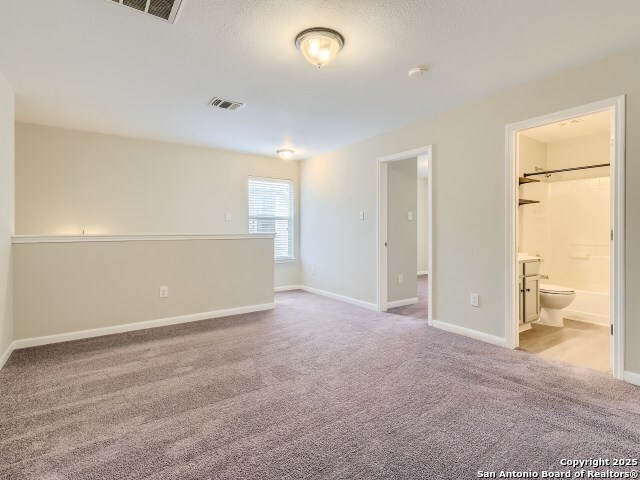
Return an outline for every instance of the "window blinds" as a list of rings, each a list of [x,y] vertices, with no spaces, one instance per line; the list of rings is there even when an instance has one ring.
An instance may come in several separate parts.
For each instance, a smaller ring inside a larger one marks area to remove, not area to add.
[[[293,182],[289,180],[281,180],[251,177],[248,181],[249,227],[249,233],[275,233],[274,248],[274,255],[276,260],[294,259],[293,247],[294,218],[293,207]]]

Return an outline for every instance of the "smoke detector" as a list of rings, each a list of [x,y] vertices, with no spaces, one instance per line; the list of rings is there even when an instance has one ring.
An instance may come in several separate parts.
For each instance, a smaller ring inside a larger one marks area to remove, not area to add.
[[[174,23],[182,0],[107,0],[109,1],[150,15],[156,18],[159,18],[170,23]]]
[[[226,110],[236,111],[242,109],[245,105],[245,103],[229,100],[224,99],[217,97],[213,97],[208,104],[215,107]]]

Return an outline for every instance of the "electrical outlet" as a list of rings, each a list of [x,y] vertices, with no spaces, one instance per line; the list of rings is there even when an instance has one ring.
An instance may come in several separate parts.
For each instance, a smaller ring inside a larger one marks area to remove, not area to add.
[[[359,216],[360,220],[364,220],[365,218],[364,211],[360,211],[360,212]]]
[[[225,215],[225,220],[227,221],[231,221],[232,219],[232,217],[231,212],[226,212]]]
[[[314,265],[312,268],[312,275],[316,275],[316,268]]]
[[[413,212],[409,211],[407,215],[407,217],[408,221],[412,221],[413,219]]]
[[[404,284],[404,278],[403,274],[399,274],[398,277],[398,282],[400,285]]]
[[[170,295],[169,294],[168,286],[161,286],[159,289],[159,294],[160,298],[166,298]]]
[[[470,296],[470,305],[474,307],[479,307],[479,294],[475,293],[471,293]]]

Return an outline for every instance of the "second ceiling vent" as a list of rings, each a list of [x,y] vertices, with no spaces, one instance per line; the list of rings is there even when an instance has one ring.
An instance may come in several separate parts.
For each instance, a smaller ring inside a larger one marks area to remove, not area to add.
[[[139,11],[167,21],[174,24],[182,0],[110,0],[113,2]]]

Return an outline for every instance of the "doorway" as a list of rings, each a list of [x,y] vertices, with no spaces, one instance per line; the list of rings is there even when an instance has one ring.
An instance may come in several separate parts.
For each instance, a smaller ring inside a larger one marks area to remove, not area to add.
[[[506,302],[505,327],[507,346],[511,348],[519,347],[565,361],[612,372],[614,378],[623,379],[624,370],[624,97],[617,97],[506,126],[507,155]],[[584,135],[582,142],[598,142],[599,147],[581,147],[583,154],[575,155],[577,139],[568,139],[571,129],[593,134],[593,138]],[[534,165],[541,147],[546,152],[541,165]],[[588,160],[597,148],[603,153],[596,162]],[[553,145],[540,140],[554,140],[554,136],[566,140]],[[604,352],[606,356],[598,361],[593,359]],[[607,128],[595,127],[607,121]],[[590,195],[600,195],[599,201]],[[561,156],[550,153],[563,152]],[[595,130],[589,133],[591,124]],[[583,304],[589,308],[576,307]],[[607,305],[598,307],[598,302]]]
[[[433,308],[433,231],[432,227],[433,197],[433,162],[431,145],[380,158],[377,163],[378,173],[378,309],[412,317],[425,319],[431,324]]]

